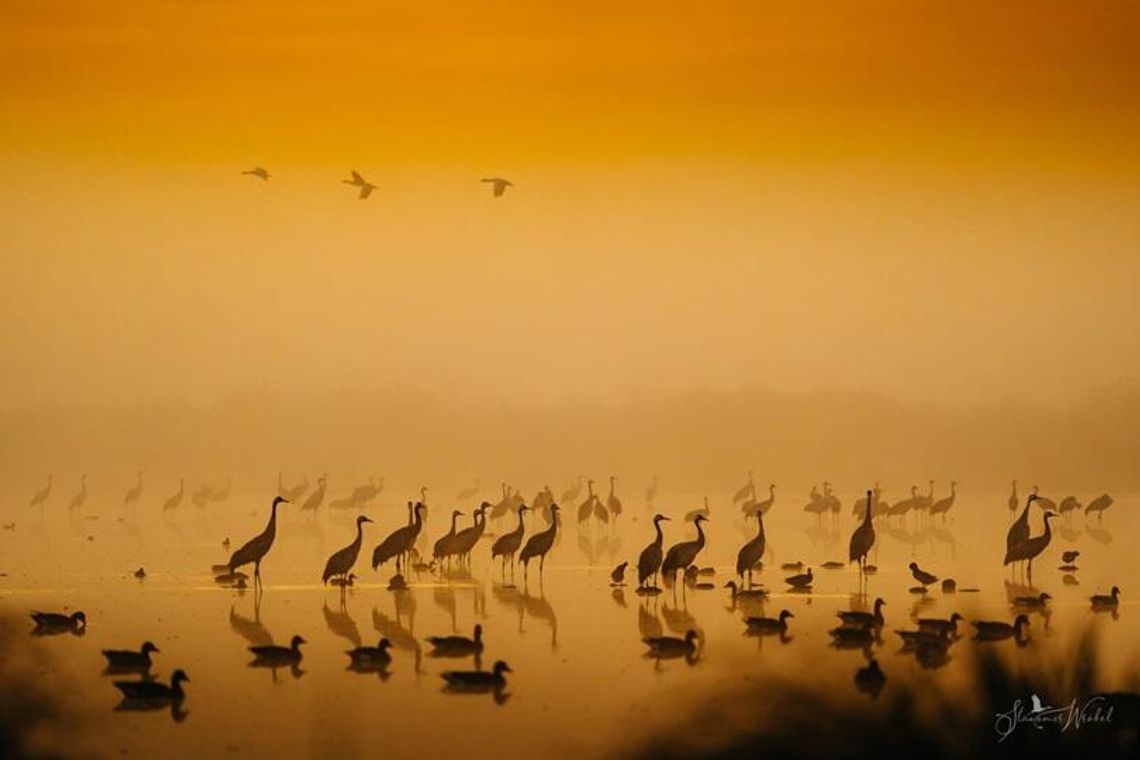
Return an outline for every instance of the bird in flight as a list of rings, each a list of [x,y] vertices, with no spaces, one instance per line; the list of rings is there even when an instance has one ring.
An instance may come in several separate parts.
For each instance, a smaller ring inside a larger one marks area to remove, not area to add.
[[[503,195],[507,187],[513,187],[513,183],[506,179],[496,177],[494,178],[485,178],[481,179],[481,182],[486,183],[492,183],[493,187],[493,193],[494,197],[499,197]]]
[[[377,186],[365,180],[356,170],[351,170],[351,179],[345,180],[341,182],[360,188],[359,200],[363,200],[368,198],[374,189],[377,189]]]
[[[264,168],[260,166],[255,166],[252,170],[246,170],[241,172],[242,175],[251,175],[259,178],[264,181],[267,181],[270,177],[269,172]]]

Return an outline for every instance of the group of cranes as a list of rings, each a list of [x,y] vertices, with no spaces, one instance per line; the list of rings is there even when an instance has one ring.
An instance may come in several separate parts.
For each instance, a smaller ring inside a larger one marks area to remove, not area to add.
[[[1032,493],[1039,507],[1046,511],[1050,511],[1062,516],[1066,516],[1076,511],[1081,511],[1082,507],[1080,500],[1074,495],[1066,495],[1059,504],[1052,499],[1039,494],[1039,486],[1033,485]],[[1083,507],[1083,511],[1086,516],[1096,514],[1099,519],[1103,517],[1103,512],[1109,508],[1114,502],[1113,498],[1107,493],[1103,493],[1092,499]],[[1018,498],[1018,480],[1013,480],[1011,486],[1011,492],[1007,502],[1011,515],[1017,512],[1020,506],[1020,502]]]

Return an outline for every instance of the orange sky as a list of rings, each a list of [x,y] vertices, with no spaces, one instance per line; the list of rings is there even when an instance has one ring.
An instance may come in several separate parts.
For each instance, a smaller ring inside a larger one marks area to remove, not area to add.
[[[1134,3],[1010,2],[719,3],[528,4],[508,2],[343,2],[330,9],[302,2],[9,2],[0,9],[0,214],[9,242],[0,253],[0,273],[10,292],[0,305],[9,350],[0,359],[11,400],[160,396],[201,398],[269,383],[304,389],[389,383],[538,396],[757,384],[784,387],[842,386],[952,401],[1014,394],[1051,401],[1140,374],[1134,283],[1140,274],[1140,99],[1140,7]],[[382,187],[363,205],[337,181],[355,166]],[[496,202],[474,180],[489,173],[509,175],[519,186]],[[263,186],[236,173],[258,162],[269,166],[275,179]]]

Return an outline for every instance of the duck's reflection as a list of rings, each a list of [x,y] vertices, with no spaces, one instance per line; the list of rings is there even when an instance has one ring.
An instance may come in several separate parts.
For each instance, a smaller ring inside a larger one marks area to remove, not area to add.
[[[1085,532],[1091,539],[1100,544],[1104,545],[1108,545],[1112,543],[1114,536],[1110,530],[1099,525],[1091,525],[1086,523],[1085,528]]]

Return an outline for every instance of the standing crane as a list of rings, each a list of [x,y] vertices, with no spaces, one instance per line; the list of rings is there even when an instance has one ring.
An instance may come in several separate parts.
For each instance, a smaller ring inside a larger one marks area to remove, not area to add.
[[[228,564],[229,572],[234,573],[236,569],[250,563],[254,563],[254,580],[255,586],[260,584],[260,564],[271,548],[275,539],[276,532],[277,508],[281,504],[290,502],[279,495],[274,498],[271,508],[271,516],[264,530],[246,543],[233,553]]]
[[[355,564],[359,554],[362,543],[362,536],[363,524],[373,520],[361,514],[356,521],[356,535],[354,541],[347,546],[339,550],[329,557],[322,575],[322,582],[326,584],[331,578],[338,577],[345,580]]]
[[[534,535],[527,541],[520,554],[520,561],[524,566],[524,581],[528,575],[528,564],[530,559],[538,557],[540,561],[540,581],[543,573],[545,556],[553,546],[557,531],[559,519],[558,514],[560,508],[555,504],[551,506],[552,520],[550,526],[545,530]]]

